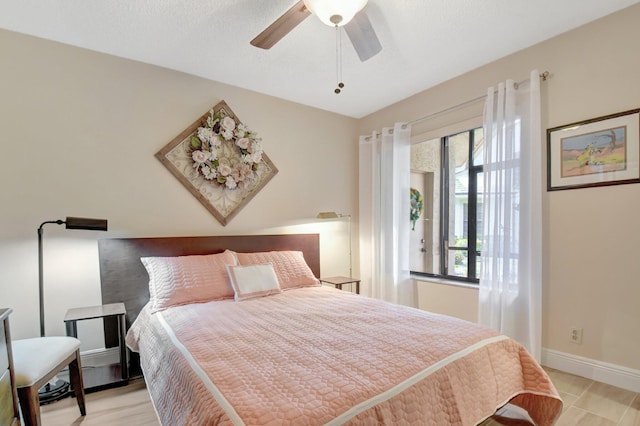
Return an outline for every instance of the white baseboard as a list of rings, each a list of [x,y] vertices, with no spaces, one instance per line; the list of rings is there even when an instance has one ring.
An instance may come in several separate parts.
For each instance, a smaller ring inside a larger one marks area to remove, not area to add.
[[[84,367],[95,367],[114,364],[119,363],[120,357],[119,347],[115,347],[106,349],[105,348],[99,349],[94,349],[81,352],[81,362]]]
[[[640,370],[633,369],[618,365],[604,362],[549,349],[543,348],[542,353],[542,364],[549,367],[593,380],[629,390],[635,392],[640,392]]]

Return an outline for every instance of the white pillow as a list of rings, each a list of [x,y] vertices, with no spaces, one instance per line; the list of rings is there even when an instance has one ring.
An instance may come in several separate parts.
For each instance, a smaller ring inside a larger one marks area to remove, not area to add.
[[[226,265],[229,276],[235,295],[235,300],[237,301],[280,293],[281,291],[277,276],[271,263],[259,264],[243,266]]]

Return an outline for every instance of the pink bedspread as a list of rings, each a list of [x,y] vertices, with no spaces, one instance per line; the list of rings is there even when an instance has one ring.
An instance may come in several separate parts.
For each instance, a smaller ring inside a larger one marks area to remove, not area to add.
[[[130,349],[141,352],[141,362],[152,399],[162,423],[167,426],[225,424],[265,425],[368,424],[475,425],[509,401],[526,409],[539,425],[552,425],[561,411],[562,403],[548,376],[519,344],[493,331],[468,322],[384,302],[325,287],[312,287],[286,291],[281,294],[239,302],[228,300],[176,307],[151,315],[143,310],[126,337]]]

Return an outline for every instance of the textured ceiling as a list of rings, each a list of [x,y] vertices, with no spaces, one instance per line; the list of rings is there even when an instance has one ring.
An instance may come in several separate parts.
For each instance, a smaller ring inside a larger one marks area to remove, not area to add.
[[[359,118],[470,70],[638,2],[633,0],[370,0],[365,9],[383,47],[382,53],[365,62],[360,62],[347,37],[343,36],[343,92],[337,96],[333,91],[336,86],[336,54],[335,31],[311,15],[269,51],[250,46],[249,41],[294,4],[294,0],[0,0],[0,28],[6,29],[172,69],[346,115]]]

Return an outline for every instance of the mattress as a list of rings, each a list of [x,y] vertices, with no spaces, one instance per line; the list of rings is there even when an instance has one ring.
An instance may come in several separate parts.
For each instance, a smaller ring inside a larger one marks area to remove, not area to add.
[[[552,425],[560,414],[562,402],[548,376],[525,349],[515,341],[477,324],[325,287],[307,287],[238,302],[231,299],[173,307],[152,314],[145,307],[127,334],[127,346],[141,354],[141,364],[153,403],[163,425],[207,425],[220,424],[251,425],[389,424],[472,425],[480,423],[508,402],[524,408],[538,425]]]

